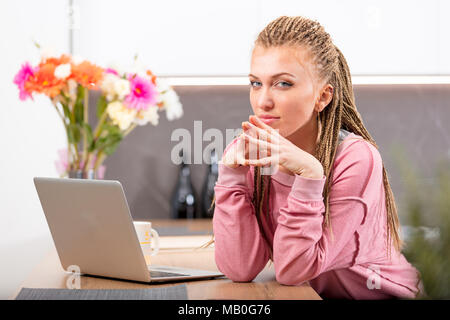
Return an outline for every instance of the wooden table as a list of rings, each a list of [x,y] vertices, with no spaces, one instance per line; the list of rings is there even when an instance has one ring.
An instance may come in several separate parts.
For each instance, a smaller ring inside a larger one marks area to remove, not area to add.
[[[206,280],[157,284],[149,284],[111,279],[86,276],[81,276],[81,289],[139,289],[178,285],[182,283],[186,285],[189,299],[222,299],[257,300],[261,299],[316,300],[321,298],[307,283],[300,286],[286,286],[278,284],[275,279],[273,264],[269,263],[261,273],[251,283],[236,283],[226,278],[211,280]],[[53,248],[22,284],[11,298],[15,298],[22,288],[66,288],[66,283],[71,274],[62,269],[55,247]],[[161,249],[158,255],[151,258],[152,264],[178,266],[208,270],[218,270],[214,258],[214,248],[193,249],[183,248],[185,249]],[[184,225],[197,230],[204,228],[212,228],[210,222],[204,220],[197,223],[193,221],[185,222]],[[152,221],[153,226],[157,231],[158,225],[170,225],[170,221],[157,221]],[[179,236],[180,243],[193,236]],[[181,225],[181,221],[174,221],[172,225]]]

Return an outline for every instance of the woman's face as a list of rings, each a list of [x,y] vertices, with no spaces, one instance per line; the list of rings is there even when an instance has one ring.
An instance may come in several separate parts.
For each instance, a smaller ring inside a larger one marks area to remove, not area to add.
[[[261,119],[265,116],[278,117],[274,120],[264,121],[275,129],[279,129],[279,133],[284,137],[289,137],[300,130],[309,135],[316,120],[317,113],[315,113],[317,95],[316,88],[318,84],[315,80],[311,66],[307,58],[306,51],[300,48],[284,47],[276,47],[266,48],[257,45],[252,52],[251,67],[249,78],[251,87],[250,92],[250,101],[254,114]]]

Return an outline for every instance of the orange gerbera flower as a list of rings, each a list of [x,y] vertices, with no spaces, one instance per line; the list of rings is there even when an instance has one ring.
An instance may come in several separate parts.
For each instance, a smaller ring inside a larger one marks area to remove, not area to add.
[[[53,57],[46,58],[44,61],[42,61],[40,65],[47,64],[52,64],[56,66],[63,64],[70,63],[71,61],[71,60],[70,56],[62,54],[59,58]]]
[[[103,72],[104,72],[103,68],[97,66],[87,61],[83,61],[83,62],[79,64],[72,67],[72,73],[71,78],[77,81],[81,85],[89,89],[97,90],[100,84],[103,77]]]
[[[31,92],[35,92],[42,93],[52,98],[58,95],[65,84],[65,81],[54,76],[54,72],[57,65],[50,63],[41,63],[39,66],[37,71],[31,76],[27,80],[24,85],[26,91]]]

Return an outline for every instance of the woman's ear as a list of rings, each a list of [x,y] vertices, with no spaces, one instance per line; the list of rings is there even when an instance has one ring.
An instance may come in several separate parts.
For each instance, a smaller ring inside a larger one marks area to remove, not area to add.
[[[322,90],[321,96],[320,96],[316,102],[316,104],[315,108],[317,112],[321,112],[331,101],[333,97],[333,93],[334,91],[333,87],[329,84],[327,84]]]

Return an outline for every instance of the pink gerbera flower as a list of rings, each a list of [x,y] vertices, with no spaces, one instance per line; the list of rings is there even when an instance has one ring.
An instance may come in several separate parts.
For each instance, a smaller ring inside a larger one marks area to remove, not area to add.
[[[29,98],[33,99],[31,93],[26,90],[25,87],[25,83],[28,79],[29,77],[33,75],[35,71],[36,70],[32,68],[32,66],[27,62],[22,65],[22,66],[18,73],[15,75],[14,80],[13,82],[18,86],[20,94],[20,100],[25,100]]]
[[[156,104],[157,91],[155,85],[150,81],[137,75],[131,75],[127,77],[130,82],[130,92],[125,98],[124,102],[126,107],[133,109],[140,110],[146,110],[150,106]]]

